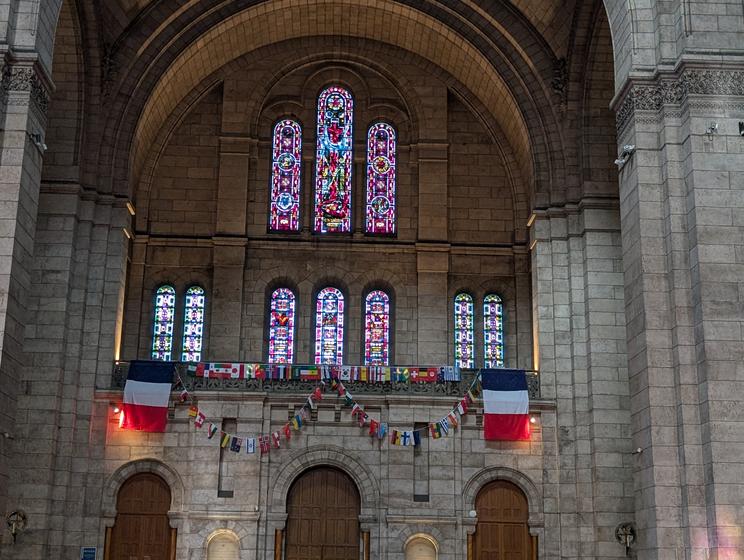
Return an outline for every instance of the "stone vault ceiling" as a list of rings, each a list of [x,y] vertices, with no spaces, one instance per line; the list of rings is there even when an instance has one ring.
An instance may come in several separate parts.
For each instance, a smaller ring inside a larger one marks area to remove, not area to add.
[[[571,26],[571,20],[577,0],[511,0],[512,5],[518,9],[544,38],[558,58],[565,57]],[[118,23],[118,27],[122,30],[128,26],[144,8],[161,1],[173,2],[178,0],[108,0],[102,3],[110,10],[110,21]],[[478,4],[477,0],[473,3]]]

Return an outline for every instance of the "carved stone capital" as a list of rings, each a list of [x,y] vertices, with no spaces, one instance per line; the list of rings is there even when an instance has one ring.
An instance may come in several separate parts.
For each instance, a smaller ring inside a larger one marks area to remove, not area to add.
[[[24,105],[28,103],[33,104],[39,110],[42,115],[47,115],[50,99],[50,91],[34,66],[26,64],[12,64],[6,63],[3,69],[0,85],[4,102],[8,104]],[[28,101],[20,96],[13,96],[12,93],[28,93]]]
[[[622,132],[637,111],[649,111],[660,112],[665,105],[680,105],[691,95],[732,96],[744,96],[744,71],[716,69],[686,69],[679,74],[672,77],[664,76],[651,83],[633,83],[627,89],[616,111],[616,123],[618,134]]]

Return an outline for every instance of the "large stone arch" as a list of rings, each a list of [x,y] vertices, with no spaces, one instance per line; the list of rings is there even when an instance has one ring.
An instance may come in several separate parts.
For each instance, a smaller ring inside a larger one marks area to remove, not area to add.
[[[395,16],[382,5],[379,19],[392,22],[387,31],[398,42],[423,35],[408,27],[420,25],[432,41],[416,40],[415,52],[422,44],[433,50],[429,57],[441,62],[439,52],[453,53],[458,59],[448,61],[446,70],[462,75],[464,82],[478,89],[476,98],[500,119],[501,129],[514,131],[511,141],[520,166],[526,173],[528,184],[539,183],[544,186],[551,182],[561,186],[560,128],[552,123],[553,116],[545,84],[550,78],[553,64],[549,50],[543,41],[536,41],[529,52],[518,49],[518,41],[506,37],[515,29],[526,29],[524,19],[513,15],[516,10],[496,12],[508,25],[486,10],[458,4],[459,9],[477,12],[470,21],[461,14],[442,12],[441,7],[426,6],[426,11],[437,14],[422,16],[420,1],[412,1],[396,7]],[[137,82],[138,91],[130,91],[115,102],[104,142],[109,154],[102,154],[102,177],[110,177],[114,171],[120,182],[128,175],[126,160],[110,165],[115,154],[114,142],[128,152],[138,115],[142,115],[138,130],[144,146],[159,128],[155,120],[165,118],[168,112],[160,102],[186,85],[168,81],[176,74],[198,81],[210,68],[183,67],[184,58],[170,62],[175,49],[190,58],[189,42],[194,42],[195,30],[190,27],[169,45],[158,42],[162,57],[155,66],[161,73],[127,81],[127,85]],[[210,19],[223,15],[201,39],[199,44],[216,47],[212,40],[223,34],[222,41],[232,35],[260,40],[262,30],[277,28],[252,16],[258,12],[236,1],[233,11],[242,8],[242,12],[224,20],[226,8],[209,14]],[[355,9],[345,3],[336,11],[341,14],[338,31],[321,21],[318,25],[326,35],[338,32],[344,37],[352,33],[361,36],[372,31],[352,20],[374,21],[374,14],[360,13],[378,9],[365,6]],[[287,18],[302,18],[306,5],[299,6],[274,2],[269,10],[262,5],[261,15],[282,12],[282,30],[300,28],[286,23]],[[471,28],[465,40],[454,31],[464,24]],[[152,88],[155,88],[144,111],[140,110]],[[227,48],[225,60],[238,55]],[[152,41],[145,41],[142,53],[151,48]],[[334,11],[324,5],[324,10],[314,10],[326,14]],[[254,45],[244,45],[243,52],[253,49]],[[207,28],[206,21],[200,21],[200,30]],[[271,43],[284,38],[271,35]],[[470,39],[478,43],[477,47],[470,46]],[[500,74],[510,83],[507,88]],[[524,106],[520,110],[513,98]],[[162,74],[159,86],[154,84]],[[317,32],[315,28],[304,32]]]
[[[116,515],[116,504],[118,493],[121,487],[131,476],[142,473],[151,473],[159,476],[169,485],[171,492],[171,501],[170,513],[176,514],[184,511],[185,489],[181,476],[176,470],[158,459],[150,458],[143,458],[123,464],[110,475],[104,484],[102,496],[102,513],[104,518],[109,518],[112,522]]]
[[[493,481],[502,480],[510,482],[517,486],[527,498],[529,509],[529,515],[528,524],[532,532],[544,526],[543,511],[543,503],[541,494],[538,488],[530,478],[517,470],[506,467],[495,466],[481,470],[468,480],[463,489],[463,514],[466,518],[470,518],[470,512],[475,510],[475,503],[477,495],[485,485]]]
[[[291,485],[300,474],[313,467],[324,466],[331,466],[344,472],[355,482],[361,498],[361,517],[374,517],[379,504],[379,485],[370,470],[349,451],[336,446],[328,445],[320,445],[296,452],[285,462],[275,475],[271,485],[269,506],[272,514],[286,515],[286,500]]]

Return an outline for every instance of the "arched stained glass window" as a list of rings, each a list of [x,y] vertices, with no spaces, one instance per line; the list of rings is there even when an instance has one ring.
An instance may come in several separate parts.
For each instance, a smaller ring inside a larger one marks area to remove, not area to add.
[[[352,191],[351,177],[353,161],[352,156],[353,138],[352,134],[353,124],[353,100],[349,91],[337,86],[331,86],[321,92],[318,99],[316,153],[316,178],[314,202],[314,232],[319,233],[349,232],[351,228],[351,199]]]
[[[273,133],[271,195],[269,227],[272,231],[299,231],[299,217],[301,186],[302,142],[300,125],[294,120],[282,120],[275,125]]]
[[[376,123],[369,128],[367,139],[367,183],[365,232],[371,234],[394,234],[396,229],[396,133],[392,126],[386,123]]]
[[[495,294],[489,294],[485,296],[483,306],[483,314],[484,322],[483,326],[484,340],[484,364],[486,368],[504,367],[504,343],[503,304],[501,298]]]
[[[185,300],[184,322],[182,348],[181,361],[188,362],[199,362],[201,359],[203,339],[205,312],[205,293],[204,289],[198,286],[193,286],[186,291]]]
[[[153,317],[153,338],[151,355],[153,360],[169,361],[172,359],[175,306],[176,291],[171,285],[163,285],[157,289],[155,296],[155,307]]]
[[[344,312],[344,296],[337,288],[328,287],[320,291],[317,297],[316,304],[315,349],[315,364],[341,364],[343,360]]]
[[[269,332],[269,341],[268,362],[275,364],[288,364],[293,363],[295,314],[295,295],[291,290],[284,288],[278,288],[271,294],[270,305]]]
[[[464,368],[475,368],[474,351],[474,306],[472,296],[466,293],[461,293],[455,296],[454,303],[455,365]]]
[[[384,292],[377,290],[369,293],[365,300],[365,320],[364,365],[389,365],[389,357],[390,304],[388,295]]]

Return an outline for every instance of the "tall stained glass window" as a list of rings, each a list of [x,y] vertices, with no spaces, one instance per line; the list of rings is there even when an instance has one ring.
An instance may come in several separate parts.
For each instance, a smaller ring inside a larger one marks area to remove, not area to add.
[[[198,286],[192,286],[186,292],[185,297],[184,320],[181,361],[188,362],[197,362],[201,360],[204,327],[205,305],[205,293],[204,289]]]
[[[369,128],[367,139],[367,183],[365,232],[372,234],[394,234],[396,230],[396,133],[392,126],[386,123],[376,123]]]
[[[353,161],[352,156],[353,100],[349,91],[337,86],[331,86],[321,92],[318,99],[317,121],[316,176],[314,203],[314,232],[321,233],[349,232],[351,228],[351,177]]]
[[[269,341],[268,362],[276,364],[289,364],[293,362],[295,314],[295,295],[291,290],[284,288],[278,288],[271,294],[270,305],[269,332]]]
[[[275,125],[273,133],[271,196],[269,223],[269,228],[274,231],[298,231],[300,226],[299,221],[302,153],[301,146],[301,126],[293,120],[282,120]]]
[[[474,351],[474,306],[472,296],[466,293],[459,293],[454,300],[454,328],[455,338],[454,342],[455,358],[455,365],[464,368],[475,368]]]
[[[390,304],[388,295],[384,292],[376,290],[369,293],[365,300],[365,320],[364,361],[365,365],[389,365],[389,357]]]
[[[344,296],[337,288],[328,287],[320,291],[317,297],[316,304],[315,347],[315,364],[341,364],[343,359],[344,313]]]
[[[485,295],[483,306],[483,314],[484,322],[483,326],[484,340],[484,363],[486,368],[504,367],[504,343],[503,304],[501,299],[498,295],[492,294]]]
[[[176,293],[174,288],[169,285],[165,285],[158,288],[155,295],[155,307],[153,317],[153,338],[151,355],[153,360],[169,361],[172,359],[175,306]]]

